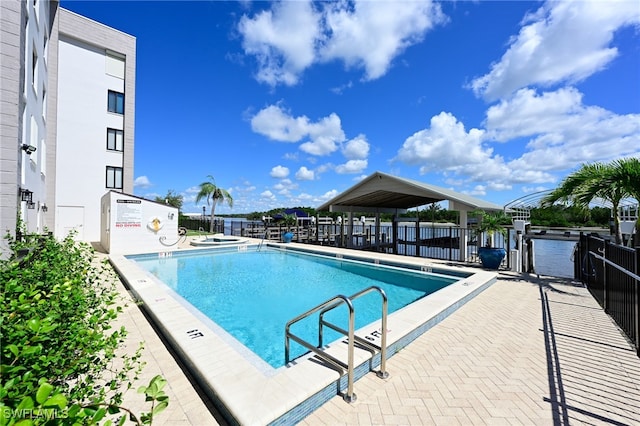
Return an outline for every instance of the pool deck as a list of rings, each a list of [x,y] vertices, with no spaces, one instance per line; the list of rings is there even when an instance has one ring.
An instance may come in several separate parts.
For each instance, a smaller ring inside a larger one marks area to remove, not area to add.
[[[337,395],[302,421],[302,425],[375,424],[491,424],[597,424],[640,425],[640,361],[630,344],[585,288],[571,280],[505,272],[500,273],[498,281],[386,361],[389,378],[382,380],[369,373],[355,383],[356,402],[349,404]],[[143,340],[146,348],[143,358],[147,363],[140,385],[158,373],[169,380],[166,391],[170,399],[169,407],[154,420],[154,425],[212,425],[225,423],[192,383],[136,305],[130,302],[120,320],[129,331],[129,346],[133,349]],[[123,404],[138,412],[145,410],[140,395],[129,391]],[[121,293],[129,297],[124,287],[120,287]]]

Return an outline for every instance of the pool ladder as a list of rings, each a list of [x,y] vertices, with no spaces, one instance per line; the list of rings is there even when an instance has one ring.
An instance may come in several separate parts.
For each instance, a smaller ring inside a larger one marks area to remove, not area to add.
[[[338,295],[324,302],[289,321],[285,328],[285,365],[290,362],[290,339],[294,341],[311,351],[337,369],[342,377],[347,372],[347,391],[342,398],[347,402],[354,402],[357,398],[353,391],[354,373],[354,343],[356,342],[374,354],[380,352],[380,369],[375,374],[380,378],[387,378],[386,364],[387,318],[388,303],[386,294],[380,287],[371,286],[350,296]],[[374,291],[380,293],[382,301],[381,331],[380,335],[381,341],[379,346],[368,340],[354,334],[355,318],[355,313],[352,301],[357,298]],[[323,326],[326,326],[346,336],[348,347],[348,359],[346,364],[323,350]],[[320,312],[319,316],[318,347],[291,333],[290,328],[293,324],[317,312]],[[325,320],[324,314],[345,303],[349,311],[349,322],[347,331]]]
[[[267,236],[268,232],[266,229],[261,240],[257,248],[257,251],[260,251],[265,240]]]

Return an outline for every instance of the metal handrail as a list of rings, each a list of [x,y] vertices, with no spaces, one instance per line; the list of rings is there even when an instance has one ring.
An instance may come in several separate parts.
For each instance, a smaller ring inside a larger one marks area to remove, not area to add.
[[[266,239],[268,231],[268,230],[265,229],[265,231],[263,235],[263,237],[257,248],[257,251],[260,251],[265,239]]]
[[[383,289],[377,286],[371,286],[360,291],[347,298],[351,301],[359,297],[374,291],[380,293],[382,300],[381,333],[381,343],[380,347],[356,335],[352,336],[356,341],[364,346],[375,350],[379,350],[381,359],[380,364],[380,370],[375,374],[380,378],[388,378],[388,373],[386,369],[387,331],[388,300],[386,294]],[[342,299],[334,304],[325,308],[320,312],[319,319],[319,346],[322,347],[323,343],[323,325],[347,336],[349,332],[335,325],[324,320],[324,314],[344,303]]]
[[[352,402],[356,400],[356,395],[353,393],[354,369],[353,365],[354,361],[354,335],[355,315],[353,305],[350,299],[343,295],[337,295],[289,321],[285,327],[285,364],[288,364],[290,360],[290,345],[289,340],[292,339],[341,370],[341,377],[344,373],[344,368],[347,368],[347,378],[348,380],[347,391],[343,398],[346,402]],[[348,362],[346,365],[332,356],[317,348],[290,332],[291,325],[329,306],[335,305],[337,300],[341,300],[340,304],[345,303],[349,310],[348,352]]]
[[[632,272],[627,270],[619,265],[604,257],[592,251],[587,252],[592,256],[615,268],[624,273],[633,279],[640,282],[640,276],[635,274]]]

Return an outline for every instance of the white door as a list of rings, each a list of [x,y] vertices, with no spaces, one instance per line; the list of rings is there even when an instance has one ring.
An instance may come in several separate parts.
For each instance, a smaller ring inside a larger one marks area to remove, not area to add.
[[[67,236],[71,231],[75,230],[76,233],[74,239],[82,241],[84,237],[83,231],[84,227],[84,206],[58,206],[56,213],[56,237],[63,238]]]

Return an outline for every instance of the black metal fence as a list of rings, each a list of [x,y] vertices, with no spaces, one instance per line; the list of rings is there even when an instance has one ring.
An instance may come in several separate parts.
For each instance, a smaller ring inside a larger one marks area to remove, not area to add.
[[[301,243],[327,245],[338,247],[391,253],[400,255],[420,257],[462,262],[479,262],[477,255],[478,242],[484,241],[483,236],[478,237],[475,230],[437,224],[399,222],[380,224],[353,224],[351,230],[346,223],[332,223],[328,224],[308,223],[304,225],[289,227],[279,224],[266,225],[261,221],[239,221],[229,220],[222,225],[225,233],[230,235],[280,241],[283,233],[289,229],[293,234],[293,241]],[[509,238],[495,238],[494,247],[505,248],[509,252],[512,242]],[[460,241],[464,237],[468,243],[466,254],[460,250]],[[506,256],[501,266],[508,268],[510,259]],[[194,227],[188,229],[196,229],[198,225],[208,231],[196,220]]]
[[[575,258],[575,277],[583,282],[597,301],[634,343],[638,356],[640,357],[640,284],[639,270],[640,262],[640,250],[610,243],[610,241],[595,235],[587,235],[581,234]]]

